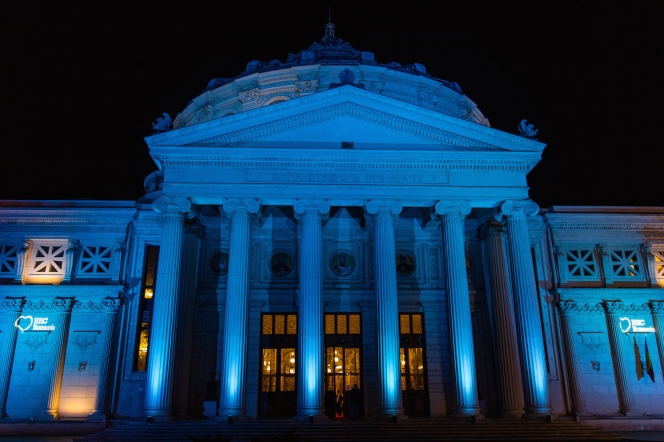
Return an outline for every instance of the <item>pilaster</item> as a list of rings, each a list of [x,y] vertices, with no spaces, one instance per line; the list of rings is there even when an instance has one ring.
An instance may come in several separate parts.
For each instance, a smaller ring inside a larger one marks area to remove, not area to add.
[[[541,417],[552,412],[552,407],[549,400],[546,358],[539,306],[539,294],[537,290],[527,225],[527,216],[535,216],[539,211],[539,207],[533,201],[506,201],[501,207],[495,218],[505,220],[507,231],[507,238],[514,303],[524,390],[525,412],[524,418],[532,418]]]
[[[260,205],[259,200],[251,199],[227,200],[223,206],[223,210],[231,221],[231,238],[230,243],[224,330],[223,340],[219,419],[225,421],[230,415],[234,418],[244,418],[246,414],[245,398],[249,313],[250,251],[251,243],[251,220],[259,215]]]
[[[0,323],[2,327],[1,331],[4,336],[0,341],[0,419],[7,417],[6,410],[6,404],[10,381],[18,329],[15,324],[19,317],[24,303],[24,299],[5,299],[0,302],[0,313],[2,320]]]
[[[22,282],[25,269],[27,265],[27,259],[29,255],[29,250],[33,242],[28,240],[23,242],[22,247],[18,249],[16,264],[16,272],[14,280],[16,282]]]
[[[88,420],[103,420],[107,418],[109,413],[108,399],[109,383],[109,374],[111,371],[111,356],[115,334],[115,327],[117,316],[121,303],[121,299],[106,299],[94,304],[92,310],[104,313],[104,327],[101,334],[102,344],[100,350],[99,372],[97,382],[97,390],[94,408],[92,414],[88,416]],[[75,312],[80,303],[78,303],[74,307]]]
[[[39,312],[50,313],[54,319],[49,318],[49,323],[55,327],[50,333],[49,342],[52,346],[51,360],[49,367],[49,375],[47,381],[47,389],[48,393],[45,406],[40,415],[40,419],[54,420],[58,418],[58,410],[65,358],[68,333],[71,312],[74,300],[70,299],[57,299],[48,303],[41,301],[27,301],[24,306],[24,312]]]
[[[560,301],[557,305],[560,313],[561,327],[567,372],[570,393],[571,405],[571,414],[576,415],[587,415],[589,413],[586,407],[585,395],[583,393],[583,385],[580,370],[580,366],[576,350],[574,333],[572,325],[572,316],[580,311],[579,307],[575,302],[569,301]]]
[[[184,216],[193,217],[191,202],[184,198],[173,198],[165,196],[154,201],[152,209],[163,214],[162,238],[159,255],[153,317],[151,328],[150,347],[148,354],[148,367],[145,402],[145,414],[160,420],[172,420],[172,396],[174,384],[174,375],[179,324],[180,286]]]
[[[294,419],[308,420],[310,416],[317,420],[326,419],[324,404],[324,356],[323,298],[322,300],[323,275],[322,222],[329,216],[330,204],[328,200],[299,199],[293,204],[295,215],[299,222],[301,237],[299,251],[299,274],[300,286],[299,297],[298,330],[297,388],[297,414]]]
[[[620,324],[620,315],[626,312],[626,307],[621,301],[607,301],[602,303],[605,311],[613,366],[618,399],[619,403],[619,413],[625,416],[635,416],[640,415],[634,398],[634,394],[630,379],[630,374],[634,372],[628,365],[630,361],[634,361],[633,351],[631,351],[631,339],[628,334],[622,332]]]
[[[660,367],[664,368],[664,300],[660,300],[658,301],[652,301],[648,303],[653,319],[653,323],[655,330],[655,336],[660,362]],[[662,373],[662,377],[664,380],[664,373]]]
[[[522,381],[512,294],[511,289],[511,281],[504,244],[504,229],[501,223],[490,221],[482,227],[481,232],[485,242],[486,259],[488,266],[488,286],[491,299],[491,310],[493,327],[494,347],[500,396],[499,416],[507,418],[518,418],[524,414],[524,407]]]
[[[365,217],[373,223],[374,261],[374,286],[376,298],[376,324],[379,397],[380,403],[376,418],[391,417],[396,415],[399,420],[408,418],[403,414],[402,397],[400,380],[399,351],[398,301],[396,279],[394,229],[394,221],[402,211],[402,204],[397,201],[390,201],[372,200],[365,204]]]

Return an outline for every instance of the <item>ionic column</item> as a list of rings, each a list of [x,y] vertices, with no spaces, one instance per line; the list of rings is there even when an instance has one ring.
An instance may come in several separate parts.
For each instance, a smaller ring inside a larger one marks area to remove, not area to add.
[[[294,419],[305,420],[312,416],[315,420],[326,419],[324,404],[324,340],[322,287],[323,274],[322,223],[327,218],[330,210],[329,200],[297,200],[294,205],[295,216],[299,220],[301,235],[299,251],[299,276],[300,286],[299,297],[298,330],[297,387],[297,414]]]
[[[251,246],[251,220],[258,215],[260,208],[259,201],[252,199],[245,200],[231,200],[224,203],[223,210],[231,221],[231,234],[227,283],[226,305],[223,341],[220,397],[219,420],[226,420],[229,415],[235,418],[242,418],[246,415],[245,400],[249,314],[250,252]]]
[[[5,299],[0,302],[0,313],[2,317],[0,324],[2,324],[2,333],[0,341],[0,419],[7,417],[6,410],[6,404],[11,375],[18,329],[15,324],[21,313],[22,307],[25,301],[22,299]]]
[[[633,349],[632,338],[621,330],[620,315],[625,312],[625,307],[622,302],[617,301],[602,302],[605,311],[615,380],[619,405],[619,412],[626,416],[635,416],[640,415],[634,399],[634,394],[630,380],[630,376],[634,376],[634,353]]]
[[[517,327],[524,392],[525,410],[524,418],[533,418],[543,416],[552,412],[552,407],[549,400],[545,349],[538,302],[539,296],[536,284],[526,217],[538,214],[539,207],[531,201],[508,202],[502,204],[497,217],[504,217],[507,230],[507,240],[511,270],[515,312],[515,316]]]
[[[54,420],[58,418],[58,410],[66,352],[67,339],[73,299],[57,299],[48,303],[40,301],[27,301],[24,307],[25,312],[34,313],[32,312],[49,314],[48,325],[54,326],[47,339],[49,344],[52,344],[53,349],[51,355],[50,368],[47,383],[47,387],[48,395],[46,399],[46,405],[44,409],[40,414],[40,419],[52,419]]]
[[[195,300],[200,237],[204,234],[205,228],[196,220],[191,224],[185,225],[185,236],[183,248],[183,260],[181,266],[181,295],[179,311],[180,315],[180,327],[178,343],[178,359],[176,368],[177,372],[175,390],[175,401],[174,405],[176,417],[181,420],[189,418],[188,410],[191,357],[193,342]]]
[[[498,377],[497,382],[501,398],[499,410],[499,417],[521,417],[524,413],[524,407],[522,382],[518,350],[517,336],[511,287],[511,279],[509,274],[504,246],[504,230],[502,224],[495,222],[488,222],[482,229],[482,234],[485,239],[485,249],[488,267],[488,283],[491,300],[494,343],[494,351]]]
[[[106,419],[109,413],[108,400],[109,380],[109,376],[111,360],[111,354],[113,347],[113,341],[115,333],[115,327],[118,311],[121,304],[121,299],[105,299],[95,306],[97,311],[103,312],[104,316],[104,327],[101,333],[101,342],[98,379],[97,380],[97,390],[95,403],[92,414],[88,416],[88,420],[102,420]],[[77,310],[75,305],[74,310]]]
[[[374,283],[376,299],[376,323],[379,396],[380,403],[376,418],[396,416],[400,419],[408,418],[403,414],[399,352],[400,348],[398,317],[398,304],[396,278],[394,226],[394,221],[402,211],[402,206],[400,202],[390,201],[370,201],[365,206],[365,217],[373,223],[374,263]]]
[[[572,323],[572,313],[578,312],[578,307],[576,303],[569,301],[559,301],[558,308],[560,313],[561,327],[563,338],[563,342],[569,386],[571,403],[571,414],[576,415],[587,415],[589,413],[586,407],[585,395],[583,393],[583,387],[578,358],[576,350],[575,339]]]
[[[157,283],[154,299],[154,308],[151,327],[144,413],[160,420],[172,420],[172,396],[174,381],[175,360],[179,357],[176,353],[178,335],[180,295],[180,277],[184,218],[193,216],[190,200],[183,198],[173,198],[164,196],[154,201],[153,206],[154,210],[163,213],[163,224],[157,275]]]
[[[664,301],[651,301],[649,304],[653,319],[653,323],[655,330],[655,336],[656,344],[660,361],[660,367],[664,370]],[[664,380],[664,373],[661,374]]]
[[[470,305],[464,246],[463,219],[471,212],[471,207],[466,204],[438,202],[435,206],[432,216],[439,216],[441,221],[444,276],[447,299],[448,325],[452,360],[452,367],[455,389],[455,402],[452,417],[464,418],[474,414],[477,418],[481,417],[478,401],[475,360]]]

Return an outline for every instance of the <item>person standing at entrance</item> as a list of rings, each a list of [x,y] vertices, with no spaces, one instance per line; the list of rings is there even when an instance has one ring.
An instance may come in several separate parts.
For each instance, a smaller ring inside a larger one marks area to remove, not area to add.
[[[343,416],[343,400],[344,398],[340,390],[337,391],[336,406],[336,411],[337,417],[339,417]]]
[[[359,409],[361,398],[361,392],[356,383],[350,391],[351,411],[351,419],[354,420],[358,418],[359,414]]]

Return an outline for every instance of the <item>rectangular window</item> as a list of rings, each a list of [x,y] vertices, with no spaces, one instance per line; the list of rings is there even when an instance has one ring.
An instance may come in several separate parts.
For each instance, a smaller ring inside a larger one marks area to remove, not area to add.
[[[262,314],[262,335],[297,335],[297,315],[293,314]]]
[[[16,267],[18,251],[18,246],[1,245],[0,248],[0,275],[5,276],[14,276],[16,272]]]
[[[413,334],[418,335],[423,334],[422,319],[422,314],[399,314],[400,334]]]
[[[349,334],[353,335],[361,333],[361,323],[359,314],[325,314],[325,334],[330,335],[338,334],[339,335],[345,335]]]
[[[157,277],[157,270],[159,254],[159,246],[147,246],[145,252],[145,258],[144,265],[142,289],[140,297],[139,314],[137,332],[137,337],[135,355],[135,370],[139,371],[143,371],[147,370],[150,331]]]

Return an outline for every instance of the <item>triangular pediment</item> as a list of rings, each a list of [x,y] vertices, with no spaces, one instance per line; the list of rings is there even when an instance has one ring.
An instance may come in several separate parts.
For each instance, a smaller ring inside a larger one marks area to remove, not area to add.
[[[217,148],[236,147],[251,148],[300,149],[339,149],[344,147],[362,150],[381,149],[459,151],[519,151],[542,152],[543,144],[411,104],[353,87],[347,86],[248,111],[146,138],[150,147]]]

